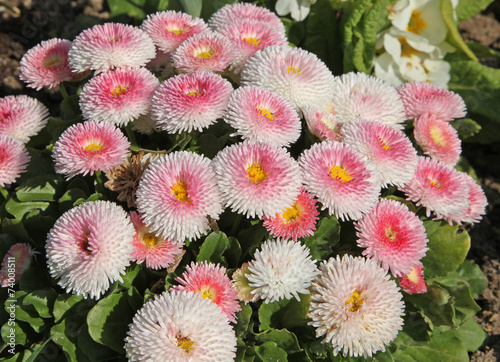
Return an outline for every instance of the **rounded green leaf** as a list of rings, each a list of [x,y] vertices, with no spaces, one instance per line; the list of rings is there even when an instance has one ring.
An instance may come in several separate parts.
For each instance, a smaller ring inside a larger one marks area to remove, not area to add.
[[[276,343],[272,342],[267,342],[257,347],[254,349],[263,362],[278,362],[288,361],[287,357],[287,353],[282,349],[278,347]]]

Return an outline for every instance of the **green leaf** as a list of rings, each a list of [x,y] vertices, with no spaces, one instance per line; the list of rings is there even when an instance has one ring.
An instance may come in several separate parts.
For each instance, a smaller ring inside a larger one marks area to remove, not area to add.
[[[441,0],[441,4],[440,8],[443,19],[448,29],[448,33],[446,39],[449,43],[459,49],[463,52],[471,59],[477,61],[477,57],[475,55],[468,47],[465,43],[458,30],[453,14],[454,12],[451,0]]]
[[[51,318],[52,314],[51,312],[53,308],[54,303],[57,296],[57,292],[52,289],[43,289],[34,291],[26,295],[23,300],[23,305],[32,305],[38,313],[40,317],[45,318]]]
[[[277,344],[277,346],[285,350],[289,353],[297,352],[301,350],[297,337],[291,332],[285,329],[272,329],[256,335],[255,337],[258,342],[262,343],[269,342],[273,342]]]
[[[499,59],[500,57],[500,52],[493,49],[492,48],[476,42],[474,41],[468,41],[467,44],[468,46],[474,53],[478,58],[494,58]]]
[[[194,17],[200,17],[202,8],[202,0],[179,0],[179,1],[183,7],[186,13]]]
[[[59,211],[62,213],[74,207],[75,202],[80,199],[84,200],[87,199],[88,195],[82,190],[78,188],[71,188],[73,189],[68,189],[61,197],[58,201],[59,203]]]
[[[321,219],[318,224],[317,228],[312,236],[305,237],[303,242],[310,250],[311,256],[316,260],[323,260],[331,255],[333,248],[340,240],[340,224],[335,216],[328,216]]]
[[[53,311],[53,315],[56,323],[66,316],[70,310],[74,313],[77,305],[81,302],[86,303],[81,295],[71,294],[59,294],[54,302]],[[82,312],[81,304],[77,310]]]
[[[50,206],[49,202],[38,201],[32,202],[22,202],[18,200],[14,197],[13,197],[6,203],[5,207],[7,211],[18,219],[22,219],[24,215],[34,210],[39,210],[44,211]]]
[[[198,263],[205,261],[208,261],[214,263],[219,263],[223,265],[227,265],[225,258],[222,255],[226,249],[229,243],[229,241],[225,233],[221,232],[211,232],[205,239],[201,247],[200,246],[200,251],[196,259]]]
[[[12,342],[16,345],[25,345],[27,342],[27,334],[23,329],[20,323],[16,322],[14,317],[13,319],[8,321],[2,326],[1,330],[2,340],[8,344]]]
[[[197,146],[199,146],[199,153],[203,154],[204,156],[209,158],[211,159],[219,152],[220,148],[219,143],[219,139],[215,136],[209,133],[204,133],[198,138],[197,142]]]
[[[38,333],[42,332],[46,328],[46,324],[44,319],[40,317],[37,311],[34,306],[30,305],[23,305],[24,298],[29,294],[23,291],[18,291],[13,295],[15,296],[5,301],[5,309],[9,315],[13,306],[15,306],[15,316],[16,320],[20,321],[27,322],[34,331]]]
[[[228,239],[228,243],[227,248],[225,252],[226,257],[229,266],[239,267],[240,265],[239,260],[241,256],[242,252],[241,247],[238,241],[235,237],[229,237]]]
[[[70,315],[52,327],[50,333],[53,342],[62,348],[66,356],[67,360],[74,361],[90,362],[77,346],[77,338],[83,325],[84,327],[85,316],[79,315]]]
[[[76,93],[75,95],[71,95],[63,99],[60,105],[61,114],[64,120],[74,120],[81,116],[81,111],[79,105],[79,97]],[[109,3],[113,0],[108,0]],[[126,0],[127,2],[130,0]]]
[[[420,310],[424,318],[431,328],[435,326],[447,326],[450,328],[454,325],[453,321],[455,316],[455,312],[452,303],[453,301],[448,290],[440,285],[428,285],[427,289],[427,293],[419,294],[406,295],[404,300],[410,302]]]
[[[95,362],[102,362],[111,360],[118,357],[116,353],[108,347],[101,344],[96,343],[90,336],[88,331],[88,327],[87,323],[84,323],[81,328],[78,334],[77,339],[77,346],[90,361]]]
[[[37,357],[40,353],[45,347],[48,343],[52,341],[52,337],[48,337],[43,343],[39,344],[35,344],[31,346],[32,353],[26,361],[27,362],[36,362],[37,358]]]
[[[487,287],[487,282],[485,277],[480,267],[476,264],[469,260],[465,260],[459,267],[456,272],[462,279],[462,280],[466,281],[471,291],[472,298],[475,298],[482,294]]]
[[[465,347],[469,352],[473,352],[480,348],[484,342],[488,335],[474,318],[469,318],[465,323],[453,330],[448,333],[457,337],[461,340]]]
[[[286,351],[278,347],[276,343],[272,342],[267,342],[263,344],[254,348],[257,354],[261,359],[264,362],[288,361]]]
[[[430,250],[427,251],[426,255],[422,260],[426,277],[428,278],[445,275],[451,271],[455,271],[458,267],[465,259],[470,247],[470,237],[466,231],[459,233],[458,225],[449,225],[442,221],[423,221],[429,241],[427,245]]]
[[[462,118],[464,119],[459,119],[449,123],[457,130],[460,139],[463,140],[473,136],[479,132],[480,132],[481,128],[481,127],[478,123],[473,120],[469,118]]]
[[[440,278],[436,278],[433,282],[441,286],[447,290],[452,298],[451,304],[455,312],[453,318],[453,325],[457,326],[461,326],[466,321],[474,316],[481,309],[474,300],[471,295],[469,287],[463,281],[459,280],[453,285],[448,285],[438,282]]]
[[[242,310],[236,313],[237,321],[237,323],[234,329],[237,337],[242,338],[247,334],[250,321],[253,312],[251,306],[247,304],[240,303]]]
[[[300,302],[293,298],[289,300],[282,300],[277,302],[267,303],[263,303],[259,309],[258,314],[259,322],[260,320],[259,330],[264,331],[271,328],[292,328],[306,325],[308,319],[307,315],[309,310],[310,300],[310,294],[302,295],[304,294],[299,294],[301,299]]]
[[[460,0],[457,5],[456,10],[457,20],[459,21],[470,18],[488,7],[489,4],[493,2],[493,0]]]
[[[146,0],[107,0],[108,5],[110,10],[110,18],[117,17],[121,15],[126,15],[130,17],[140,19],[145,19],[146,15],[144,8]]]
[[[19,187],[17,188],[16,195],[17,199],[22,202],[25,201],[29,202],[32,201],[52,201],[56,200],[56,193],[60,192],[63,181],[61,176],[51,174],[53,175],[40,175],[34,178],[30,178]]]
[[[227,4],[233,4],[237,2],[237,0],[203,0],[202,3],[201,17],[206,21],[209,19],[211,15],[221,8]]]

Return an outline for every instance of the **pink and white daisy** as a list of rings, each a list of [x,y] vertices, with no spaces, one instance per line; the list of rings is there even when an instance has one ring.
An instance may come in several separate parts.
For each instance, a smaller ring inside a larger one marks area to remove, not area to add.
[[[160,51],[167,53],[174,51],[183,41],[192,36],[209,30],[203,19],[191,16],[185,13],[170,10],[168,11],[163,11],[148,15],[147,19],[142,23],[141,27],[149,36]]]
[[[299,138],[301,130],[301,122],[299,116],[290,103],[280,96],[267,90],[255,87],[240,87],[232,93],[224,115],[224,120],[230,125],[238,131],[233,135],[241,135],[246,140],[267,142],[279,146],[289,146]]]
[[[338,256],[322,262],[319,267],[320,273],[312,283],[311,292],[311,302],[308,316],[313,320],[308,323],[316,328],[316,338],[324,336],[323,343],[330,343],[333,349],[333,354],[337,355],[341,350],[343,356],[356,357],[370,357],[378,351],[384,352],[387,345],[396,338],[403,325],[404,303],[398,287],[385,270],[380,267],[376,261],[359,257],[344,255],[342,259]]]
[[[300,301],[299,294],[309,294],[309,288],[312,281],[319,272],[313,259],[312,259],[308,248],[299,242],[291,241],[277,240],[267,240],[260,249],[255,252],[253,261],[249,261],[248,272],[245,276],[249,281],[249,285],[254,289],[250,292],[254,295],[253,301],[262,298],[266,304],[283,299],[287,300],[293,297]]]
[[[340,121],[345,123],[355,120],[363,119],[377,121],[391,126],[397,129],[402,129],[405,118],[404,107],[398,93],[394,87],[380,79],[361,73],[357,73],[351,72],[335,78],[331,95],[331,104],[334,108],[336,118]]]
[[[232,211],[252,217],[261,217],[265,214],[274,215],[280,212],[293,203],[300,191],[302,180],[299,165],[284,148],[280,148],[267,143],[244,142],[227,147],[221,150],[212,161],[217,183],[221,191],[223,201]]]
[[[452,215],[446,219],[454,221],[459,224],[464,223],[478,223],[482,219],[482,215],[486,215],[486,206],[489,205],[485,195],[480,185],[469,175],[463,172],[458,172],[461,176],[466,182],[469,189],[468,195],[469,205],[467,209],[463,209],[461,213],[457,215]]]
[[[141,218],[140,214],[131,211],[130,216],[131,221],[134,226],[136,232],[133,241],[134,251],[130,260],[140,264],[146,261],[146,266],[155,269],[167,268],[171,265],[175,263],[177,257],[182,251],[184,243],[175,243],[169,240],[162,239],[155,236],[144,223]]]
[[[409,294],[421,294],[427,292],[427,285],[424,279],[423,265],[419,263],[419,265],[415,267],[411,267],[411,272],[398,277],[400,288],[405,292]]]
[[[241,73],[241,84],[263,88],[280,95],[289,101],[297,111],[306,106],[314,106],[320,108],[329,101],[332,85],[334,78],[331,72],[321,60],[314,54],[302,49],[285,46],[271,46],[257,52],[246,63]]]
[[[155,57],[155,46],[153,42],[145,32],[134,26],[117,23],[106,23],[97,25],[80,33],[74,40],[68,54],[69,63],[71,68],[77,72],[82,72],[88,70],[94,70],[98,73],[121,67],[139,68],[145,66],[149,61]]]
[[[302,112],[308,128],[311,133],[323,141],[327,140],[331,140],[340,142],[342,140],[341,135],[341,130],[343,123],[338,121],[333,114],[317,108],[315,107],[307,106],[302,108]]]
[[[98,201],[94,202],[87,202],[65,212],[55,223],[48,235],[46,244],[47,262],[51,276],[60,279],[57,283],[69,293],[73,292],[86,298],[88,297],[97,299],[108,290],[110,284],[116,281],[124,282],[121,276],[125,274],[125,269],[129,264],[129,260],[133,250],[133,240],[135,232],[127,214],[120,205],[107,201]]]
[[[386,270],[390,270],[393,275],[398,277],[405,274],[409,273],[412,265],[418,265],[428,249],[426,245],[428,241],[423,223],[416,214],[410,211],[406,205],[394,200],[382,199],[377,203],[372,211],[366,214],[359,220],[355,224],[358,246],[362,248],[367,248],[361,253],[365,256],[382,263],[382,267]]]
[[[452,121],[453,119],[466,117],[466,106],[464,101],[460,95],[427,82],[413,82],[411,83],[406,83],[397,88],[405,108],[406,118],[409,119],[418,118],[426,114],[433,116],[437,119],[445,121]]]
[[[237,300],[237,292],[232,282],[226,274],[226,268],[222,266],[207,262],[199,263],[192,262],[191,265],[186,265],[186,270],[181,276],[175,279],[182,285],[174,285],[171,290],[178,291],[192,291],[202,295],[204,299],[208,298],[214,303],[219,306],[231,322],[236,323],[236,318],[235,313],[241,310]]]
[[[216,183],[214,173],[209,159],[192,152],[182,151],[168,154],[152,162],[143,174],[136,193],[137,199],[136,203],[144,222],[157,237],[172,239],[177,243],[183,242],[186,238],[190,240],[198,238],[209,229],[207,215],[216,221],[223,210],[219,190]]]
[[[20,74],[20,79],[25,82],[27,86],[39,90],[45,87],[50,89],[62,82],[80,79],[89,74],[84,69],[78,73],[73,73],[68,61],[68,52],[72,44],[70,40],[54,38],[42,42],[26,52],[21,59],[19,68]]]
[[[359,154],[352,148],[346,144],[330,141],[326,141],[314,144],[310,149],[304,151],[298,160],[303,173],[304,187],[323,204],[323,209],[328,208],[330,213],[343,221],[351,219],[356,220],[361,218],[363,214],[371,210],[378,198],[380,191],[380,178],[373,163]]]
[[[102,121],[111,123],[121,126],[125,125],[132,121],[149,112],[151,98],[159,83],[156,77],[145,68],[132,69],[119,68],[115,70],[102,73],[92,78],[83,88],[81,92],[79,102],[83,117],[87,120]]]
[[[125,346],[126,356],[129,361],[174,361],[178,362],[199,361],[233,361],[236,356],[236,338],[235,333],[226,316],[218,306],[195,292],[181,291],[183,292],[164,292],[153,300],[149,300],[135,315],[125,338]]]
[[[171,133],[180,133],[185,131],[190,132],[195,129],[200,131],[215,123],[217,119],[221,117],[229,101],[233,88],[230,82],[218,75],[208,72],[196,72],[187,74],[181,74],[168,79],[160,85],[154,94],[152,99],[151,112],[152,118],[157,120],[157,127]]]
[[[32,255],[39,253],[34,251],[30,245],[25,243],[18,243],[11,246],[5,255],[2,261],[0,273],[0,286],[13,288],[13,285],[19,281],[24,273],[29,267],[31,263]]]
[[[279,238],[286,240],[291,239],[295,241],[300,238],[314,234],[319,213],[317,210],[316,201],[305,189],[302,189],[296,200],[283,211],[272,216],[263,216],[263,224],[272,236]]]
[[[438,119],[434,116],[429,114],[425,114],[415,120],[414,136],[417,143],[422,149],[426,155],[443,162],[451,166],[455,166],[460,157],[461,151],[461,141],[455,128],[453,128],[449,122]]]
[[[373,121],[358,120],[347,123],[343,126],[341,131],[342,141],[348,144],[358,152],[366,157],[373,162],[380,176],[382,188],[391,185],[402,186],[411,180],[415,172],[417,164],[417,152],[409,138],[401,131],[394,128],[389,125]]]
[[[229,70],[238,74],[248,59],[253,56],[256,51],[263,49],[269,46],[280,46],[289,44],[285,34],[275,29],[272,25],[253,19],[241,19],[237,22],[232,22],[226,24],[217,30],[217,32],[228,38],[233,43],[233,50],[235,57],[230,66]]]
[[[173,66],[179,71],[184,73],[198,71],[208,71],[222,73],[229,65],[233,61],[235,54],[233,53],[232,44],[227,38],[217,33],[209,31],[197,34],[187,39],[179,45],[172,55]]]
[[[416,202],[417,206],[423,205],[426,209],[426,214],[429,218],[432,210],[438,218],[447,218],[456,215],[461,215],[462,210],[467,210],[470,204],[468,197],[468,186],[466,181],[458,171],[451,167],[439,161],[426,157],[419,157],[416,171],[413,179],[401,188],[409,200]]]
[[[71,126],[64,131],[54,146],[52,157],[54,159],[56,172],[65,175],[68,180],[78,174],[86,175],[90,173],[91,176],[97,171],[107,172],[116,166],[121,165],[127,156],[130,143],[121,130],[112,124],[104,122],[89,121],[82,123],[78,123]]]
[[[40,102],[36,99],[23,95],[7,96],[0,99],[0,135],[8,136],[16,139],[26,144],[31,137],[36,135],[44,128],[48,121],[49,115],[48,109]]]
[[[10,137],[0,135],[0,186],[3,187],[7,184],[14,183],[21,173],[25,172],[31,157],[23,143]]]

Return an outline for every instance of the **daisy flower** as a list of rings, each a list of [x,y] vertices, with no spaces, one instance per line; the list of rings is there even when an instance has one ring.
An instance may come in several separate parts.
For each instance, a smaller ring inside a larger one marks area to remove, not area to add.
[[[320,108],[329,101],[334,79],[333,75],[323,62],[314,54],[302,49],[285,46],[271,46],[257,52],[246,62],[241,74],[241,84],[263,88],[280,95],[289,101],[297,111],[306,106],[316,106]]]
[[[25,243],[18,243],[11,246],[3,258],[0,271],[0,283],[1,287],[8,287],[13,288],[13,285],[19,281],[23,274],[29,267],[31,263],[32,255],[39,253],[34,251],[30,245]]]
[[[402,186],[411,180],[415,172],[417,163],[417,152],[409,138],[403,132],[383,123],[372,121],[359,120],[347,123],[341,129],[342,141],[350,146],[373,162],[379,174],[382,188],[391,185]]]
[[[414,136],[417,143],[422,149],[426,155],[443,162],[451,166],[455,166],[460,157],[461,151],[461,141],[455,128],[453,128],[449,122],[438,119],[434,116],[429,114],[425,114],[415,120]]]
[[[133,26],[117,23],[107,23],[96,25],[90,29],[86,29],[75,38],[69,51],[68,56],[70,67],[77,72],[82,72],[88,70],[94,70],[98,73],[112,69],[122,67],[126,67],[137,68],[145,66],[149,61],[155,57],[155,46],[153,42],[145,32]]]
[[[164,292],[153,300],[148,301],[135,315],[125,338],[125,346],[126,356],[129,361],[199,361],[232,361],[236,356],[236,338],[235,333],[226,316],[218,306],[197,293],[183,291],[181,292]]]
[[[255,301],[254,295],[252,295],[252,291],[255,289],[249,285],[250,281],[247,279],[246,274],[249,274],[249,263],[243,263],[241,267],[234,271],[232,275],[233,284],[237,292],[237,296],[239,300],[247,304],[252,301]]]
[[[14,183],[21,173],[25,172],[31,157],[23,143],[10,137],[0,135],[0,186],[3,187],[7,184]]]
[[[469,189],[468,195],[469,205],[466,209],[464,209],[457,215],[452,215],[447,219],[450,221],[454,221],[459,224],[464,223],[478,223],[482,219],[482,215],[486,215],[486,207],[488,204],[485,194],[480,185],[469,175],[463,172],[459,172],[460,176],[464,179]]]
[[[437,119],[445,121],[452,121],[453,119],[466,117],[466,106],[464,101],[460,95],[427,82],[413,82],[411,83],[405,83],[396,89],[400,95],[405,108],[406,118],[409,119],[418,118],[426,114],[433,116]]]
[[[235,212],[243,214],[249,217],[261,217],[265,214],[274,215],[280,212],[293,203],[300,191],[302,180],[298,164],[285,149],[265,143],[258,143],[244,142],[221,149],[212,162],[216,175],[216,181],[221,191],[223,202]]]
[[[394,200],[382,199],[377,203],[372,211],[366,214],[359,220],[355,224],[358,246],[362,248],[367,248],[361,253],[365,256],[373,259],[382,263],[382,267],[386,270],[390,269],[391,273],[395,276],[399,277],[410,272],[411,265],[418,265],[428,249],[426,245],[428,241],[423,223],[416,214],[410,211],[407,206]]]
[[[141,27],[149,36],[160,51],[167,53],[174,51],[183,41],[192,36],[209,30],[202,18],[193,17],[186,13],[169,10],[170,11],[161,11],[154,14],[148,15],[147,19],[142,23]]]
[[[206,70],[207,71],[222,73],[234,59],[234,55],[231,42],[225,37],[217,33],[209,31],[191,36],[179,45],[172,55],[172,60],[174,68],[183,73]]]
[[[149,112],[151,98],[159,83],[156,77],[145,68],[132,69],[119,68],[113,71],[108,71],[100,74],[92,78],[83,88],[80,95],[79,103],[82,113],[84,119],[89,120],[110,122],[119,126],[123,126]]]
[[[142,216],[144,222],[157,237],[172,239],[177,243],[183,242],[186,238],[192,240],[200,237],[209,227],[207,215],[216,221],[223,210],[220,195],[215,179],[215,175],[210,166],[210,160],[203,156],[187,151],[181,151],[168,154],[152,162],[143,174],[136,193],[137,199],[137,207]]]
[[[299,242],[279,240],[267,240],[260,249],[255,252],[253,260],[249,262],[248,271],[246,277],[249,281],[249,285],[254,288],[251,292],[254,296],[254,301],[261,298],[267,303],[278,301],[282,299],[288,300],[294,297],[300,302],[299,294],[309,294],[309,288],[318,271],[314,260],[312,260],[308,248]]]
[[[405,185],[401,189],[410,201],[416,202],[417,206],[421,205],[425,207],[427,217],[429,217],[432,211],[436,214],[437,218],[448,218],[457,215],[461,215],[462,210],[468,210],[470,203],[468,196],[468,186],[466,180],[462,177],[460,173],[453,168],[439,161],[426,157],[419,157],[416,171],[414,177]]]
[[[178,75],[167,80],[161,84],[153,95],[151,109],[151,115],[153,119],[157,120],[157,127],[171,133],[180,133],[185,131],[190,132],[194,129],[201,131],[216,122],[217,119],[222,117],[223,112],[229,101],[233,88],[229,81],[216,74],[204,71]]]
[[[391,126],[397,129],[402,129],[405,118],[404,107],[398,93],[394,87],[379,79],[362,73],[358,73],[350,72],[334,79],[331,103],[335,111],[335,117],[340,121],[345,123],[355,120],[363,119],[377,121]]]
[[[340,142],[342,139],[340,134],[343,123],[338,121],[333,114],[315,107],[307,106],[302,108],[303,115],[306,122],[308,128],[311,133],[323,141],[327,140],[331,140]]]
[[[86,298],[88,297],[97,299],[108,290],[110,284],[116,281],[124,282],[121,276],[125,274],[125,269],[129,264],[129,260],[134,248],[132,244],[135,232],[127,214],[121,207],[114,203],[107,201],[98,201],[94,202],[87,202],[65,212],[55,223],[48,235],[46,244],[47,262],[51,276],[60,279],[57,283],[69,293],[73,292]]]
[[[304,189],[302,189],[297,199],[282,212],[269,217],[264,215],[263,220],[264,227],[276,238],[281,238],[286,240],[291,239],[295,241],[299,238],[307,236],[314,235],[314,232],[319,213],[316,206],[316,200]]]
[[[121,131],[114,125],[106,122],[87,121],[87,122],[74,124],[65,130],[56,142],[53,149],[52,158],[54,159],[56,172],[65,175],[68,180],[78,174],[87,175],[89,172],[91,176],[97,171],[108,172],[114,167],[122,164],[127,156],[130,143]]]
[[[226,269],[222,266],[207,262],[199,263],[192,262],[191,265],[186,265],[186,270],[181,277],[175,278],[181,285],[172,286],[173,291],[192,291],[202,295],[204,299],[209,299],[221,308],[231,322],[236,323],[236,318],[235,313],[241,310],[237,300],[237,292],[232,282],[226,274]]]
[[[233,135],[241,135],[243,139],[247,140],[268,142],[277,146],[289,146],[299,138],[301,130],[301,122],[299,116],[290,103],[280,96],[264,89],[253,87],[240,87],[232,93],[224,115],[224,120],[230,125],[238,131]]]
[[[330,141],[326,141],[314,144],[310,149],[304,151],[298,160],[303,173],[304,187],[323,204],[323,209],[328,208],[329,212],[342,220],[356,220],[360,218],[374,206],[380,193],[380,179],[374,164],[359,154],[352,148],[346,144]]]
[[[313,320],[308,323],[316,328],[316,338],[325,336],[322,342],[331,344],[335,356],[341,351],[344,356],[355,357],[370,357],[378,351],[384,352],[386,347],[397,335],[403,324],[404,306],[401,295],[397,286],[384,269],[380,268],[376,261],[359,257],[344,255],[342,259],[338,256],[322,262],[319,267],[320,273],[312,283],[311,292],[311,302],[308,316]]]
[[[31,137],[36,135],[44,128],[48,121],[49,115],[49,111],[42,103],[35,99],[24,95],[19,95],[15,96],[7,96],[0,99],[0,135],[8,136],[16,139],[26,144]]]
[[[427,285],[424,279],[423,265],[419,263],[419,265],[415,267],[411,267],[410,273],[402,275],[403,276],[398,277],[400,288],[405,292],[409,294],[421,294],[427,292]]]
[[[155,236],[144,223],[141,218],[140,214],[131,211],[130,216],[131,221],[134,226],[136,232],[133,241],[134,251],[131,257],[131,261],[135,261],[138,265],[146,261],[146,266],[155,269],[167,268],[171,265],[175,263],[177,257],[183,250],[184,243],[175,243],[169,240],[162,239]]]

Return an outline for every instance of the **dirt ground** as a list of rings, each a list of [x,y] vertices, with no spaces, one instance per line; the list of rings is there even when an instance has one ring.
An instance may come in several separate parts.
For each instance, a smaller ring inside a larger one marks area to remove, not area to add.
[[[7,0],[6,3],[21,10],[19,15],[0,5],[0,97],[12,94],[25,94],[38,98],[57,113],[57,106],[61,96],[56,92],[37,92],[25,87],[18,77],[19,60],[26,51],[41,41],[55,37],[73,39],[92,17],[105,18],[109,17],[104,0]],[[469,229],[472,243],[468,258],[480,265],[488,281],[488,288],[477,300],[482,309],[476,318],[488,333],[489,337],[485,344],[471,356],[471,361],[500,361],[500,186],[500,144],[484,146],[463,143],[463,153],[477,172],[489,202],[487,213],[481,223]],[[459,28],[464,40],[473,40],[500,51],[500,2],[496,1],[482,13],[461,23]],[[496,68],[500,66],[497,59],[483,59],[485,64]]]

